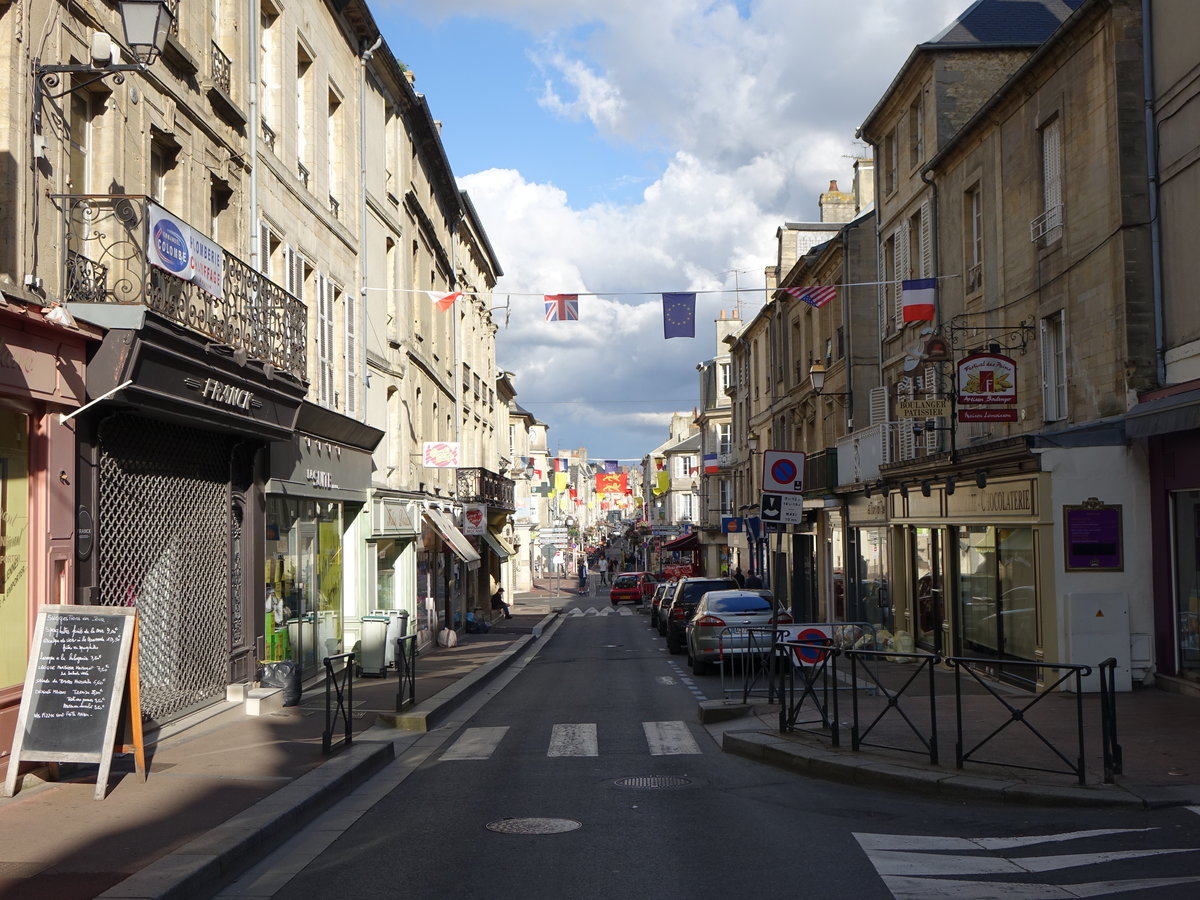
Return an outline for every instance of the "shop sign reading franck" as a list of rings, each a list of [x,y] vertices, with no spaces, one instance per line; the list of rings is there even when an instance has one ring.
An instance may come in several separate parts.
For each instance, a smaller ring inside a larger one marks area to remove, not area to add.
[[[261,402],[257,400],[251,390],[241,388],[209,378],[202,380],[194,378],[185,378],[184,382],[188,388],[199,391],[206,400],[243,410],[248,411],[253,407],[261,407]]]
[[[997,353],[977,353],[963,358],[957,365],[957,384],[958,420],[966,422],[995,421],[1017,421],[1018,415],[1015,405],[1017,398],[1016,389],[1017,377],[1015,360]]]

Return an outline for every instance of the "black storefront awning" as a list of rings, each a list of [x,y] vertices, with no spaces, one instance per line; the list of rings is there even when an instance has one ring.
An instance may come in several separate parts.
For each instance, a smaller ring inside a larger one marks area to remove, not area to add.
[[[663,544],[662,551],[691,551],[698,550],[700,546],[698,536],[694,533],[688,534],[674,539]]]
[[[1200,429],[1200,390],[1192,390],[1139,403],[1126,416],[1125,423],[1126,433],[1131,439],[1145,438],[1165,434]]]

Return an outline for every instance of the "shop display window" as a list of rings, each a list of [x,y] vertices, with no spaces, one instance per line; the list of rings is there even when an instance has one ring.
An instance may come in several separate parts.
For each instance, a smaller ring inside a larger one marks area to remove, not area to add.
[[[27,415],[0,409],[0,689],[23,684],[27,665],[29,632],[28,551],[29,482],[28,476],[29,422]]]

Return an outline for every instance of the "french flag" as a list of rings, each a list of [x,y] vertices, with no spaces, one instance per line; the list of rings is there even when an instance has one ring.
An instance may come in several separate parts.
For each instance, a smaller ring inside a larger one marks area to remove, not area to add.
[[[936,301],[936,278],[927,278],[902,281],[902,322],[912,322],[933,321]]]
[[[704,474],[715,474],[720,471],[717,453],[704,454]]]

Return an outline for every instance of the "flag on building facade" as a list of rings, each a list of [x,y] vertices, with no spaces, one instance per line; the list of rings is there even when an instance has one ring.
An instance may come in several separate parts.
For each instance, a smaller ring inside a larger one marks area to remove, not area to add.
[[[604,462],[603,471],[608,474],[612,474],[617,472],[619,468],[618,461],[616,460],[606,460]]]
[[[696,293],[663,293],[662,298],[663,319],[664,327],[664,339],[679,337],[695,338],[695,309]]]
[[[932,321],[934,317],[936,297],[936,278],[926,278],[902,281],[902,322],[911,322]]]
[[[560,295],[544,295],[545,307],[545,316],[547,321],[570,321],[579,319],[578,295],[558,294]]]
[[[703,470],[704,474],[715,474],[719,472],[718,457],[716,453],[704,454],[704,466]]]
[[[554,472],[567,472],[569,469],[569,458],[565,457],[557,457],[553,459]]]
[[[440,311],[444,311],[450,308],[457,299],[462,296],[462,292],[455,292],[447,294],[434,291],[426,291],[426,293]]]
[[[803,287],[793,287],[783,288],[786,293],[818,309],[832,301],[836,295],[836,286],[805,286]]]

